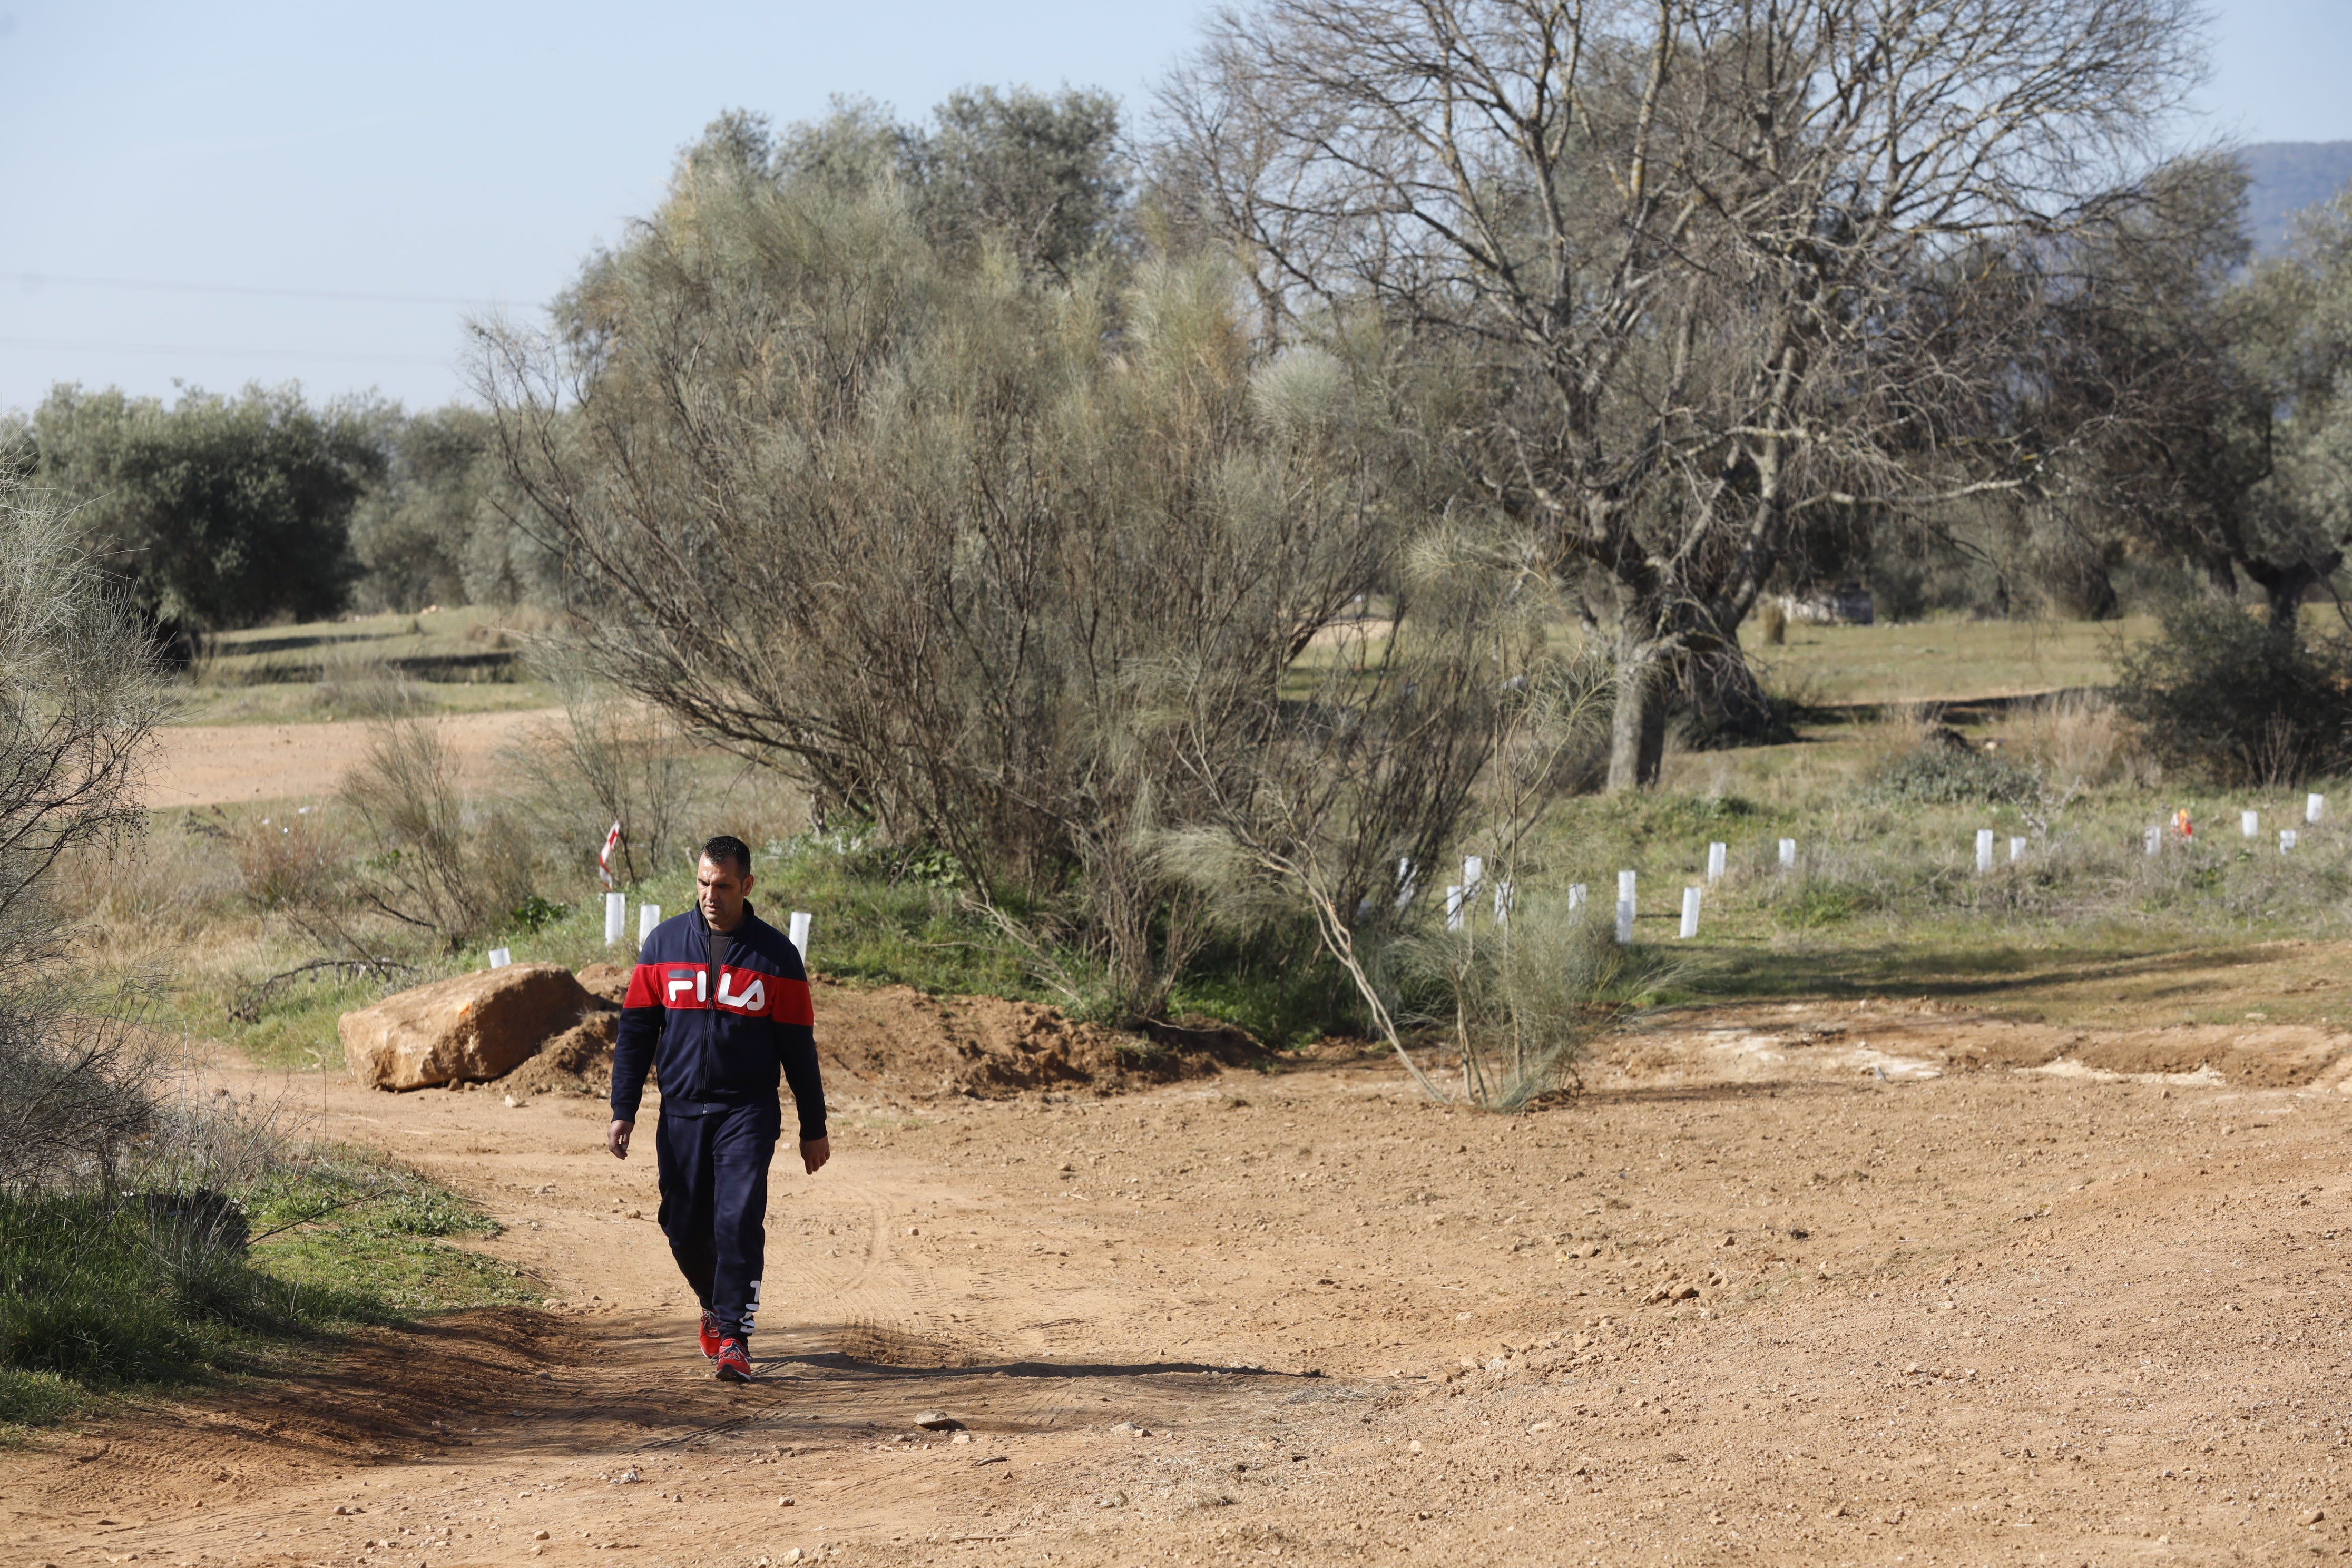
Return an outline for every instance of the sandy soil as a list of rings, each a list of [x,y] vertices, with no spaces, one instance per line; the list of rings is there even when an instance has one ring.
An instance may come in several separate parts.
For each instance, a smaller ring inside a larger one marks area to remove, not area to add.
[[[147,774],[145,801],[155,809],[320,797],[339,791],[346,773],[363,759],[369,742],[369,725],[355,721],[290,724],[176,725],[158,731],[157,754]],[[437,722],[462,771],[478,768],[519,738],[525,728],[561,715],[560,708],[445,716]]]
[[[483,1201],[509,1227],[484,1247],[541,1281],[547,1309],[470,1314],[365,1339],[298,1380],[155,1400],[0,1456],[0,1562],[384,1564],[632,1561],[638,1563],[1243,1562],[2138,1563],[2299,1560],[2352,1551],[2342,1296],[2352,1207],[2344,1171],[2350,1040],[2306,1030],[2170,1043],[2018,1028],[1884,1001],[1850,1009],[1689,1014],[1617,1045],[1574,1102],[1507,1121],[1424,1105],[1378,1057],[1135,1089],[973,1098],[929,1083],[835,1081],[836,1162],[814,1179],[778,1167],[757,1385],[717,1385],[691,1344],[691,1310],[655,1226],[651,1162],[604,1155],[601,1107],[556,1094],[509,1108],[496,1090],[391,1096],[326,1085],[328,1131],[393,1150]]]

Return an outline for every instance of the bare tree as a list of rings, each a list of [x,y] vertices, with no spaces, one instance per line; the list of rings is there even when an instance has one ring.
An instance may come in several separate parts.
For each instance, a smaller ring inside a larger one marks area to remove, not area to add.
[[[1162,181],[1175,205],[1228,235],[1251,263],[1262,329],[1277,341],[1352,329],[1369,309],[1479,384],[1455,434],[1466,483],[1541,531],[1553,570],[1582,585],[1589,628],[1612,645],[1616,674],[1610,787],[1654,780],[1671,685],[1709,682],[1749,700],[1735,634],[1801,529],[1843,512],[1927,507],[1983,486],[2023,484],[2024,451],[1976,416],[2013,365],[2012,325],[1958,263],[1990,237],[2066,229],[2090,193],[2110,186],[2198,73],[2198,15],[2189,0],[1266,0],[1219,16],[1207,47],[1163,95],[1170,132]]]

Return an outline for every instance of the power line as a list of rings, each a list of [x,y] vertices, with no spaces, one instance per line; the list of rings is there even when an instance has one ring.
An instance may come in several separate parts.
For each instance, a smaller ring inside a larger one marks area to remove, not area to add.
[[[214,355],[254,359],[298,360],[348,363],[363,363],[424,364],[449,367],[450,357],[350,352],[140,344],[64,339],[0,337],[0,348],[22,348],[183,356]]]
[[[250,285],[189,283],[23,272],[0,272],[0,279],[35,289],[53,284],[71,286],[221,295],[234,295],[352,302],[496,308],[504,301],[476,298],[426,296],[310,289]]]

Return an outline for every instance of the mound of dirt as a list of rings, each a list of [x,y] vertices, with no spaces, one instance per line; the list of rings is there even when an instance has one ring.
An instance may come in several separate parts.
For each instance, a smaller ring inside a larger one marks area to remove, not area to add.
[[[1052,1005],[986,996],[933,996],[902,984],[866,990],[819,977],[813,982],[819,1058],[830,1078],[917,1100],[949,1094],[997,1099],[1028,1090],[1087,1086],[1108,1093],[1132,1082],[1159,1082],[1214,1073],[1224,1067],[1253,1064],[1265,1054],[1246,1032],[1219,1020],[1189,1016],[1160,1026],[1148,1037],[1072,1020]],[[600,1010],[547,1042],[535,1056],[499,1082],[510,1094],[608,1094],[619,1014]],[[598,963],[579,972],[580,984],[593,995],[617,1004],[629,977],[620,966]]]
[[[569,1094],[601,1097],[609,1095],[619,1016],[618,1010],[593,1012],[574,1026],[551,1038],[535,1056],[500,1080],[500,1086],[513,1095]]]
[[[826,1069],[845,1071],[861,1083],[920,1099],[945,1093],[994,1099],[1032,1089],[1086,1085],[1107,1092],[1134,1081],[1155,1082],[1203,1075],[1256,1060],[1265,1053],[1244,1031],[1206,1018],[1183,1018],[1147,1037],[1075,1020],[1051,1005],[988,996],[932,996],[902,984],[862,990],[819,977],[814,983],[817,1044]]]

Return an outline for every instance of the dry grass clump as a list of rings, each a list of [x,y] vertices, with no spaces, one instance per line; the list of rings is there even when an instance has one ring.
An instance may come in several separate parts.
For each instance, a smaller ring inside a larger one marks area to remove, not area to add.
[[[2134,745],[2128,725],[2109,699],[2099,692],[2063,691],[2029,708],[2011,732],[2016,750],[2053,787],[2062,790],[2098,789],[2120,784],[2150,784],[2159,781],[2161,769]]]

